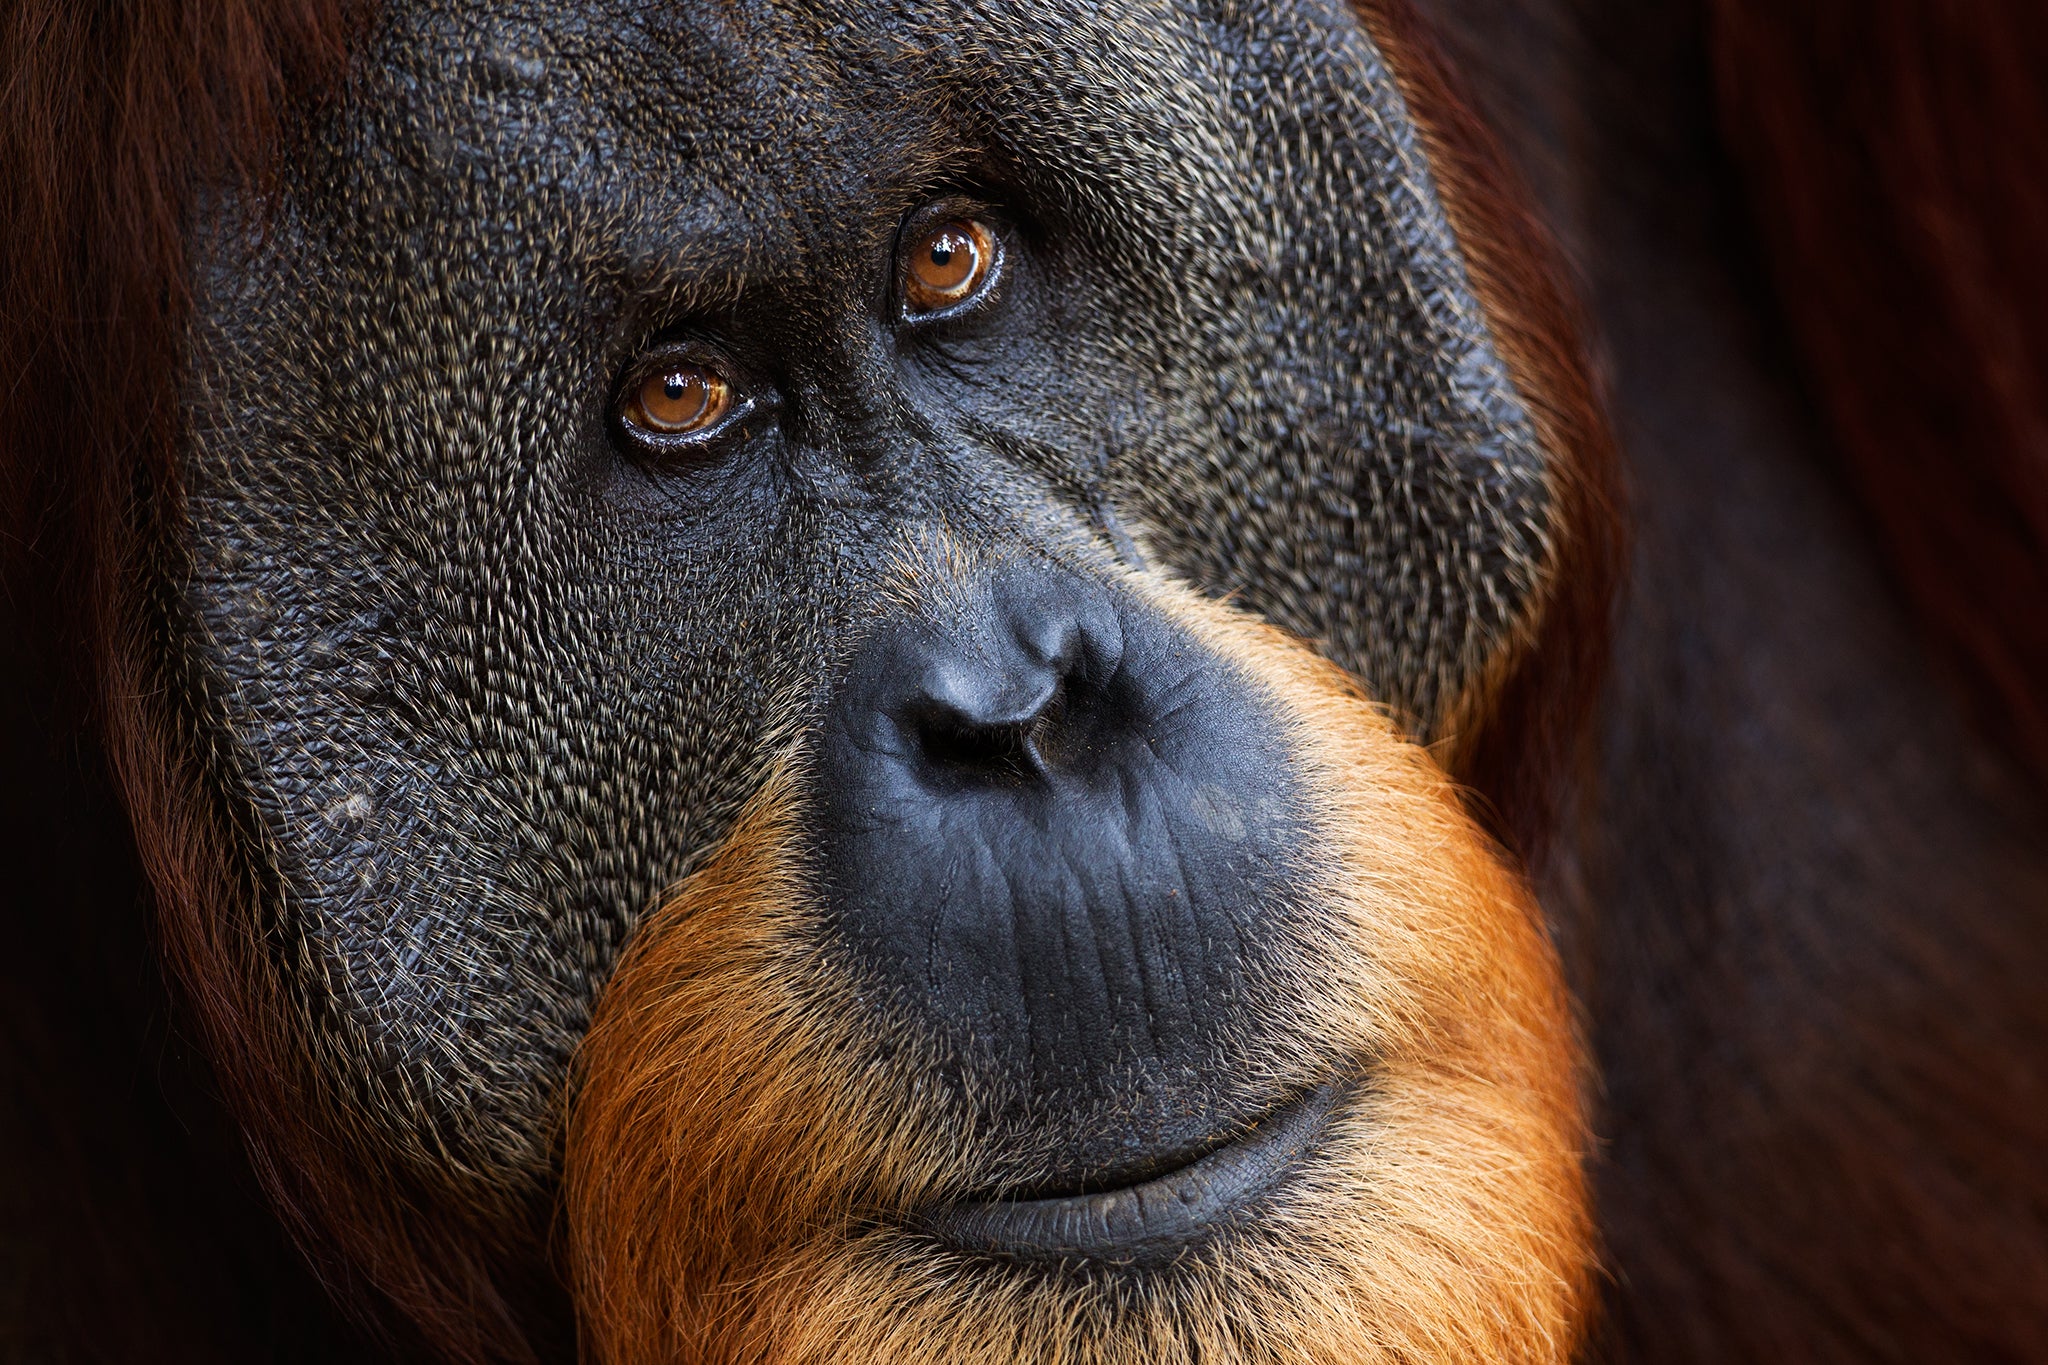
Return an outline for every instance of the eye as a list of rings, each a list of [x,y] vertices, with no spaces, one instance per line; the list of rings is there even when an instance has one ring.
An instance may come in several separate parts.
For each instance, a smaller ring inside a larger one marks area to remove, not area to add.
[[[657,366],[627,392],[620,416],[628,427],[658,437],[687,437],[706,433],[718,427],[735,406],[732,386],[725,378],[704,364],[675,362]]]
[[[950,311],[976,298],[986,289],[994,274],[1000,250],[994,230],[978,219],[959,217],[924,226],[911,235],[902,270],[906,317],[916,319]]]

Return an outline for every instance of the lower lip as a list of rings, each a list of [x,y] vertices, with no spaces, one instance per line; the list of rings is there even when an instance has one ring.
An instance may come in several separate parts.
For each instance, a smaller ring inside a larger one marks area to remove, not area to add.
[[[1323,1137],[1341,1095],[1338,1086],[1328,1085],[1275,1112],[1242,1137],[1174,1171],[1133,1186],[1084,1195],[960,1204],[927,1216],[925,1229],[956,1250],[1031,1260],[1087,1259],[1122,1265],[1163,1264],[1257,1206]]]

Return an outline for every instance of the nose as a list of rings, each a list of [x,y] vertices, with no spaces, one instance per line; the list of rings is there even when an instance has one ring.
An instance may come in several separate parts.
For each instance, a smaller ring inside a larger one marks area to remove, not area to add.
[[[1222,1122],[1184,1078],[1230,1074],[1230,1039],[1259,1022],[1237,1016],[1276,966],[1309,827],[1289,744],[1265,697],[1163,612],[1122,586],[1057,566],[1012,566],[945,592],[943,601],[879,629],[856,654],[829,704],[811,779],[815,856],[828,927],[864,982],[970,1071],[975,1094],[1032,1096],[1076,1114],[1117,1115],[1086,1127],[1066,1153],[1078,1170],[1111,1170],[1128,1142],[1155,1153]]]
[[[1088,762],[1115,728],[1135,724],[1126,689],[1114,688],[1123,651],[1120,621],[1105,599],[1074,578],[1052,575],[1009,575],[963,613],[906,632],[868,662],[871,715],[894,729],[897,741],[927,784],[1047,782]]]

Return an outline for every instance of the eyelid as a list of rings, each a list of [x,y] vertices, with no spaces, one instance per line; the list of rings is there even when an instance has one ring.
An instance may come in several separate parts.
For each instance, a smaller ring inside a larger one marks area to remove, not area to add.
[[[721,351],[699,345],[669,344],[650,347],[626,371],[611,403],[611,422],[634,446],[653,451],[671,451],[702,446],[721,439],[759,407],[755,390]],[[730,407],[714,424],[697,431],[663,432],[630,420],[627,414],[641,386],[666,368],[690,366],[706,369],[724,381],[730,394]]]
[[[929,204],[910,215],[899,230],[893,288],[898,316],[905,324],[922,325],[947,320],[975,312],[995,297],[1006,271],[1009,232],[1003,217],[986,204],[966,199],[948,199]],[[953,302],[929,309],[917,308],[912,301],[908,283],[914,248],[932,231],[955,222],[971,224],[985,232],[989,243],[989,259],[980,284],[970,293]]]

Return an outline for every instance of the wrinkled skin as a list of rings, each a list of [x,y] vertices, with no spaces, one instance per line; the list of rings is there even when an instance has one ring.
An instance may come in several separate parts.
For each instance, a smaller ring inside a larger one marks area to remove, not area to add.
[[[438,1177],[501,1192],[543,1182],[570,1054],[635,919],[713,845],[791,736],[805,732],[878,619],[877,583],[900,550],[945,538],[1104,572],[1117,564],[1167,570],[1311,640],[1425,736],[1513,647],[1546,571],[1551,493],[1543,452],[1493,350],[1392,77],[1343,7],[958,5],[919,19],[857,7],[389,4],[340,106],[308,128],[272,201],[211,204],[186,383],[191,419],[175,625],[184,691],[243,841],[315,1054],[383,1140]],[[710,344],[731,360],[754,412],[712,455],[669,460],[636,453],[614,419],[618,386],[651,342]],[[894,312],[897,236],[907,214],[953,199],[1003,227],[1005,264],[994,299],[965,318],[913,328]]]
[[[1968,724],[1835,473],[1782,347],[1784,329],[1713,122],[1702,6],[1689,0],[1428,0],[1587,283],[1633,485],[1634,570],[1618,611],[1619,661],[1603,702],[1597,774],[1545,905],[1565,929],[1564,947],[1599,1069],[1601,1138],[1593,1168],[1610,1274],[1595,1359],[1718,1362],[2039,1359],[2048,1354],[2040,1154],[2048,812],[2001,735]],[[529,552],[494,519],[482,540],[373,544],[376,505],[432,523],[420,491],[471,487],[455,474],[491,455],[552,450],[559,467],[568,444],[538,440],[535,405],[501,396],[539,381],[497,368],[446,387],[423,355],[470,357],[478,336],[524,337],[522,354],[570,355],[528,316],[419,279],[348,286],[327,247],[294,248],[313,224],[335,237],[343,205],[308,216],[311,181],[381,186],[357,205],[355,263],[377,258],[375,222],[424,245],[435,270],[498,290],[537,289],[538,271],[492,274],[454,238],[482,242],[485,222],[524,223],[542,240],[532,182],[500,178],[538,163],[558,117],[479,138],[451,134],[563,93],[549,82],[572,41],[615,61],[636,29],[548,23],[548,43],[511,43],[496,64],[482,24],[441,26],[444,76],[415,87],[433,143],[415,136],[411,174],[295,154],[297,212],[271,216],[276,258],[259,271],[238,264],[241,209],[218,204],[204,355],[218,400],[189,452],[191,482],[212,481],[211,540],[189,527],[165,578],[182,593],[176,641],[218,697],[228,655],[193,645],[211,618],[218,639],[240,642],[245,695],[254,697],[253,637],[270,640],[273,694],[230,731],[223,704],[200,705],[216,738],[216,784],[276,837],[242,844],[244,862],[263,869],[308,867],[307,833],[334,827],[291,815],[316,809],[315,792],[256,779],[316,774],[306,735],[349,738],[330,750],[329,774],[376,770],[359,750],[392,736],[356,721],[369,704],[332,685],[356,673],[374,701],[380,663],[362,638],[322,663],[307,604],[350,591],[349,581],[308,572],[281,621],[235,627],[219,594],[257,571],[220,556],[222,506],[234,506],[242,542],[265,504],[224,495],[226,471],[291,511],[296,526],[328,525],[353,562],[409,563],[428,586],[452,550],[500,563]],[[16,911],[0,1006],[7,1013],[0,1076],[26,1103],[0,1105],[7,1164],[0,1356],[194,1360],[362,1360],[389,1353],[354,1333],[257,1203],[238,1137],[161,992],[126,818],[42,733],[52,708],[24,664],[30,642],[8,631],[4,767],[13,778],[0,797],[13,840]],[[1114,509],[1148,551],[1178,539],[1178,555],[1348,658],[1381,659],[1374,686],[1397,696],[1421,671],[1389,666],[1390,640],[1430,637],[1381,623],[1452,619],[1354,568],[1327,605],[1288,590],[1281,574],[1233,568],[1355,545],[1309,533],[1372,507],[1254,489],[1213,492],[1249,518],[1267,496],[1269,534],[1178,523],[1159,515],[1160,481],[1128,478]],[[1187,177],[1222,189],[1194,215],[1268,219],[1230,206],[1315,201],[1278,170],[1290,138],[1267,133],[1309,107],[1315,82],[1281,83],[1279,105],[1241,114],[1238,161],[1268,167],[1251,181],[1176,153],[1107,196],[1111,208]],[[531,1099],[534,1075],[450,1068],[394,1097],[406,1072],[364,1069],[368,1032],[321,1006],[332,1071],[379,1077],[359,1106],[391,1139],[419,1130],[442,1080]],[[549,903],[555,935],[521,958],[572,999],[582,970],[559,955],[597,922],[600,898]],[[557,149],[587,185],[610,175],[618,197],[684,202],[676,164],[640,165],[637,180],[605,155]],[[591,842],[631,842],[678,808],[645,801],[646,821],[618,831],[591,814],[574,818],[538,793],[571,790],[500,753],[489,770],[523,774],[556,827],[582,821]],[[634,890],[603,913],[632,915],[643,891],[712,841],[717,819],[637,855]],[[585,376],[555,390],[575,396],[589,451],[610,460],[600,432],[620,360],[580,361]],[[411,1043],[454,1014],[416,991],[396,991],[389,1051],[422,1063],[438,1054]],[[377,400],[354,415],[363,429],[405,434],[387,448],[334,440],[343,406],[307,375]],[[327,967],[307,1003],[361,996],[341,953],[280,955],[291,966]],[[1289,353],[1387,316],[1385,300],[1283,333]],[[1249,398],[1276,409],[1330,398],[1261,364]],[[409,634],[425,617],[390,618],[386,650],[416,671],[448,642]],[[313,943],[321,907],[269,875],[267,902]],[[622,322],[623,306],[599,307],[592,330],[631,353],[662,321]],[[439,801],[476,825],[509,825],[463,780]],[[401,845],[414,874],[492,846]],[[1140,91],[1179,138],[1207,105]],[[394,34],[361,56],[365,89],[389,90]],[[1336,445],[1317,458],[1376,470],[1385,438]],[[677,85],[700,89],[709,48],[678,44]],[[267,335],[269,371],[237,368],[225,345]],[[1204,70],[1273,66],[1240,44],[1190,64]],[[366,353],[415,356],[380,382],[349,377]],[[1075,419],[1091,450],[1127,454],[1136,438]],[[411,292],[413,311],[399,318],[341,302]],[[441,918],[435,943],[474,920],[420,895]],[[534,1014],[508,1007],[475,1017],[532,1032]],[[578,861],[532,839],[513,862]],[[306,481],[388,494],[320,501]],[[410,483],[357,472],[380,461],[417,471]],[[1307,449],[1293,427],[1260,436],[1280,452]],[[1082,159],[1106,165],[1114,140],[1084,139]],[[449,600],[513,601],[508,582]],[[330,278],[317,295],[295,297],[287,277]],[[1085,517],[1082,550],[1118,547]],[[749,204],[791,184],[745,178]],[[464,330],[429,324],[463,297]],[[608,679],[574,657],[570,677],[590,687]],[[382,351],[364,340],[386,325],[406,342]],[[897,64],[865,99],[906,88]],[[374,125],[377,98],[358,99],[357,124]],[[1160,387],[1192,374],[1169,355]],[[1037,102],[1048,123],[1085,113]],[[280,550],[268,572],[280,584],[294,561]],[[356,942],[376,943],[379,926],[366,912]],[[471,1153],[502,1180],[514,1164]],[[398,866],[397,838],[380,841],[385,866]],[[724,655],[759,632],[720,635]],[[474,204],[476,213],[435,213],[433,203]],[[1365,228],[1342,219],[1338,230],[1360,241]]]

